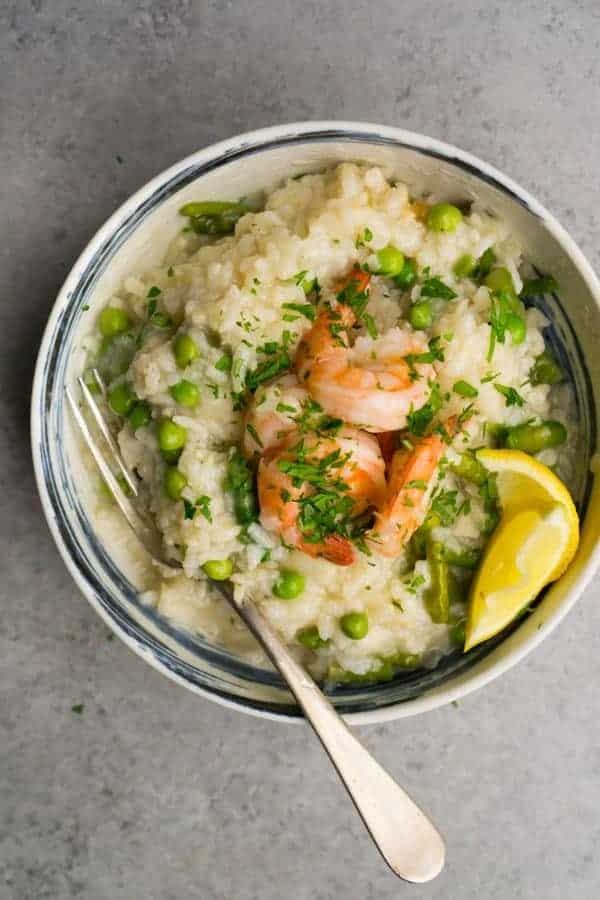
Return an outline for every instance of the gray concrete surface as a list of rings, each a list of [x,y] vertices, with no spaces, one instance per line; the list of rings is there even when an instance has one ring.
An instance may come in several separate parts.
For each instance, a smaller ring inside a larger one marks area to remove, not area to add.
[[[600,131],[600,15],[596,1],[560,3],[407,0],[260,2],[4,0],[0,5],[0,326],[1,354],[0,479],[1,607],[0,897],[4,900],[183,900],[306,900],[420,898],[458,900],[593,900],[600,891],[600,737],[598,691],[600,672],[600,593],[595,585],[554,635],[526,663],[464,702],[417,719],[363,730],[363,740],[438,820],[448,840],[448,868],[434,884],[421,888],[400,884],[383,867],[309,731],[256,721],[200,700],[165,680],[114,640],[78,593],[58,557],[43,520],[31,472],[27,418],[31,375],[41,331],[58,288],[82,246],[118,203],[159,170],[201,146],[249,128],[298,119],[342,117],[398,124],[457,143],[497,165],[538,195],[560,218],[598,266]]]

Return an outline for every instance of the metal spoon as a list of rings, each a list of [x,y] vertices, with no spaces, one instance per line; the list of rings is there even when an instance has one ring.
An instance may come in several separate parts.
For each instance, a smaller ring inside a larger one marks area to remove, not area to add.
[[[310,676],[296,661],[255,603],[236,601],[231,583],[212,581],[251,630],[287,684],[325,749],[380,853],[395,874],[410,882],[423,883],[434,879],[444,866],[445,848],[441,836],[426,816],[353,735],[335,709]],[[78,378],[83,400],[94,419],[104,442],[104,450],[100,447],[70,389],[65,390],[76,424],[102,475],[126,520],[148,552],[161,563],[173,566],[174,562],[164,559],[160,535],[152,522],[125,494],[113,473],[114,465],[118,468],[136,497],[137,483],[127,469],[101,410],[82,378]],[[98,372],[94,370],[94,376],[100,390],[104,393],[104,386]]]

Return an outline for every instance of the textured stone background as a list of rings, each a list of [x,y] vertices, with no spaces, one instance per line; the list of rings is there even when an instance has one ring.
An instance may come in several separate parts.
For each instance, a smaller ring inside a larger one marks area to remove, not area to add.
[[[459,704],[413,720],[362,730],[363,740],[438,820],[448,840],[448,867],[438,880],[422,889],[397,883],[381,863],[309,731],[261,722],[206,703],[165,680],[117,642],[106,641],[106,630],[72,584],[48,535],[34,488],[28,448],[28,397],[37,344],[54,297],[75,256],[116,205],[154,174],[195,149],[246,129],[291,120],[339,117],[401,125],[454,142],[509,172],[555,212],[598,266],[600,122],[600,16],[596,0],[568,3],[417,0],[239,2],[0,1],[0,315],[1,365],[0,468],[1,613],[0,896],[3,900],[138,900],[305,900],[421,898],[443,900],[593,900],[600,884],[600,752],[597,685],[600,674],[600,595],[594,587],[534,656],[490,687]],[[76,703],[86,704],[82,716],[70,712]]]

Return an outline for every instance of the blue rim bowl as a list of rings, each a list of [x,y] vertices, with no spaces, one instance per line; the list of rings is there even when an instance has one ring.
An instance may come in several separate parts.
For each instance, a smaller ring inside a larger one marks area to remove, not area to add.
[[[595,452],[600,378],[600,356],[595,352],[600,336],[600,285],[580,250],[554,218],[527,192],[492,167],[461,150],[433,139],[394,128],[354,122],[307,122],[269,128],[235,137],[189,156],[152,180],[121,206],[92,239],[72,269],[53,307],[39,352],[32,394],[31,424],[33,459],[43,508],[58,549],[80,589],[110,628],[132,649],[168,677],[205,697],[246,712],[292,722],[303,717],[277,673],[254,666],[172,623],[141,602],[136,589],[99,538],[79,490],[81,475],[63,393],[77,366],[79,338],[90,322],[83,308],[99,306],[129,268],[149,258],[153,244],[159,249],[176,220],[174,210],[201,190],[205,196],[234,197],[273,187],[287,176],[348,160],[382,165],[417,191],[431,189],[452,199],[477,199],[509,223],[534,267],[557,274],[562,297],[544,297],[543,310],[551,323],[546,335],[571,379],[583,438],[576,498],[583,525],[579,552],[569,571],[540,598],[533,612],[494,639],[464,655],[457,651],[444,658],[434,670],[414,670],[383,684],[336,687],[329,694],[337,709],[355,723],[377,722],[420,713],[459,698],[503,673],[543,640],[580,595],[599,562],[598,529],[600,503],[589,465]]]

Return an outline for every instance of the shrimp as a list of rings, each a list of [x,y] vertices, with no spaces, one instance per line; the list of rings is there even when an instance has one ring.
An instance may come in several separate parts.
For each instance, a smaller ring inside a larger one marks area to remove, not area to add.
[[[258,452],[263,453],[282,444],[298,427],[296,419],[309,399],[308,391],[300,385],[295,375],[291,373],[258,388],[244,417],[244,431],[242,445],[244,453],[249,458]]]
[[[335,437],[324,437],[312,432],[297,441],[298,435],[290,436],[283,446],[276,447],[260,459],[257,482],[261,524],[268,530],[278,533],[286,545],[294,547],[313,557],[322,557],[340,565],[350,565],[355,561],[356,552],[350,539],[342,533],[350,521],[371,506],[381,503],[385,494],[385,467],[376,438],[345,425]]]
[[[341,301],[344,293],[348,295],[348,286],[356,285],[353,295],[356,301],[356,290],[366,293],[369,276],[359,270],[353,270],[345,288],[338,297],[338,306],[325,306],[318,315],[314,324],[300,341],[295,358],[295,367],[299,380],[326,412],[362,429],[375,433],[398,430],[406,426],[408,414],[425,403],[429,392],[428,382],[435,374],[432,364],[415,361],[411,366],[406,358],[411,354],[421,354],[427,349],[416,335],[398,328],[392,329],[379,339],[361,337],[351,347],[348,330],[357,322],[357,315],[351,306]]]
[[[429,505],[434,479],[447,445],[439,434],[435,433],[419,440],[412,450],[402,449],[396,450],[391,463],[385,500],[376,512],[375,523],[367,542],[371,549],[386,557],[397,557],[413,534],[423,522]],[[454,417],[445,422],[445,430],[450,436],[455,432],[456,422]]]

